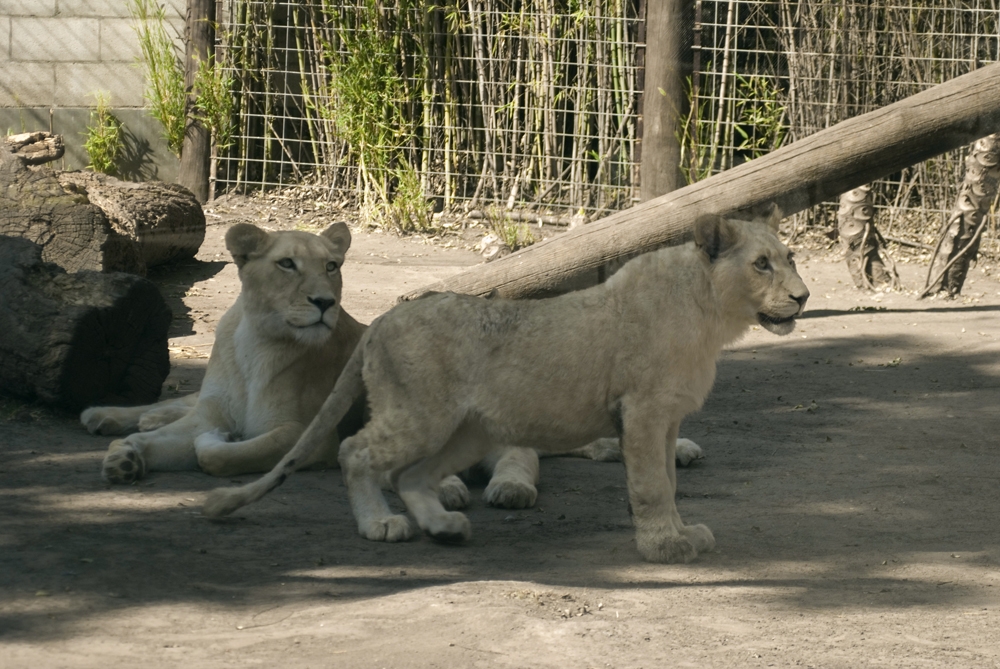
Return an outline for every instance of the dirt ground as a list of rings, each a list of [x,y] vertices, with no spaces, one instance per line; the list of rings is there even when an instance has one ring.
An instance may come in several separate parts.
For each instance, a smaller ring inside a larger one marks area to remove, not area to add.
[[[842,265],[827,252],[802,250],[799,267],[813,294],[797,332],[783,339],[758,330],[723,355],[714,391],[703,410],[686,421],[681,433],[703,445],[707,457],[679,475],[679,508],[686,521],[710,525],[718,548],[685,566],[641,563],[633,544],[622,465],[561,458],[543,460],[537,507],[515,512],[485,507],[476,490],[469,513],[475,535],[466,546],[441,546],[423,538],[404,544],[374,544],[357,536],[338,471],[300,473],[269,497],[222,522],[209,522],[197,513],[204,492],[228,482],[197,473],[155,473],[136,485],[110,487],[100,480],[99,467],[108,438],[89,436],[74,417],[9,401],[0,404],[0,666],[5,668],[92,667],[583,667],[1000,667],[1000,282],[979,267],[964,299],[920,301],[907,292],[868,296],[854,290]],[[196,389],[206,362],[215,323],[238,292],[236,273],[221,240],[234,214],[273,226],[321,224],[333,214],[233,200],[210,207],[208,236],[197,260],[153,274],[176,310],[168,394]],[[358,230],[345,269],[344,305],[366,322],[393,304],[396,296],[481,261],[461,238],[432,242]],[[900,265],[907,287],[922,284],[922,264]]]

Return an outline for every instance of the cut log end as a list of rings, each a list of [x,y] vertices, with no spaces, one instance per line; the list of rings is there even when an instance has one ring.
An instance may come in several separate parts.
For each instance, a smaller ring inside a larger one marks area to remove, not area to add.
[[[172,315],[155,285],[145,280],[135,281],[125,275],[117,275],[118,282],[127,281],[128,285],[120,287],[121,295],[110,305],[91,309],[78,321],[71,339],[59,383],[59,403],[73,411],[98,404],[131,405],[151,403],[159,397],[162,384],[169,372],[170,362],[166,342]]]
[[[21,238],[0,237],[0,356],[0,393],[46,402],[75,411],[96,404],[141,404],[155,400],[169,371],[168,331],[172,315],[156,285],[135,275],[89,271],[68,274],[54,264],[42,261],[42,248]]]

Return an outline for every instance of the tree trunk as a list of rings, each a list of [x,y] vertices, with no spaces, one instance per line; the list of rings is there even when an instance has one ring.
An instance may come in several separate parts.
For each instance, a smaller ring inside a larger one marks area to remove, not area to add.
[[[643,202],[683,187],[686,183],[680,170],[681,151],[678,136],[685,109],[688,103],[684,84],[686,77],[691,75],[690,48],[688,41],[693,29],[693,4],[688,0],[647,0],[645,23],[646,41],[641,116],[642,127],[640,168],[641,198]]]
[[[192,192],[201,204],[208,200],[211,145],[210,133],[196,118],[194,105],[196,97],[194,84],[199,62],[207,62],[214,48],[215,32],[215,0],[188,0],[188,6],[186,28],[185,87],[188,92],[186,126],[181,155],[178,183]]]
[[[83,271],[70,275],[54,264],[42,262],[43,248],[24,239],[0,237],[0,392],[32,400],[36,399],[75,411],[96,404],[140,404],[155,401],[169,370],[167,335],[172,315],[158,289],[149,281],[130,274]]]
[[[402,297],[409,300],[430,290],[486,295],[495,290],[503,297],[518,298],[550,294],[568,282],[622,256],[685,241],[697,216],[706,213],[725,215],[774,202],[787,216],[906,167],[995,132],[1000,124],[1000,63],[994,63],[878,110],[848,120],[717,175],[518,252]]]
[[[131,239],[114,228],[100,208],[89,203],[85,195],[65,191],[52,171],[47,168],[28,169],[23,158],[9,152],[4,145],[0,145],[0,235],[22,237],[42,246],[42,257],[45,261],[54,262],[71,272],[85,269],[103,271],[121,271],[144,273],[145,267],[138,249]]]
[[[870,290],[880,284],[889,284],[895,287],[899,284],[894,269],[887,269],[880,255],[881,237],[876,228],[874,221],[875,211],[870,186],[864,185],[842,194],[837,215],[839,236],[849,272],[857,288]]]
[[[966,173],[955,204],[942,229],[940,239],[928,275],[924,295],[945,290],[951,297],[960,293],[970,265],[977,258],[979,245],[987,214],[996,198],[1000,176],[1000,132],[980,139],[974,143],[966,160]]]
[[[106,175],[87,172],[63,172],[56,176],[65,189],[85,194],[90,203],[99,206],[114,228],[137,245],[142,260],[147,268],[168,262],[195,256],[204,239],[206,227],[204,212],[192,193],[180,185],[152,181],[143,183],[127,182]]]

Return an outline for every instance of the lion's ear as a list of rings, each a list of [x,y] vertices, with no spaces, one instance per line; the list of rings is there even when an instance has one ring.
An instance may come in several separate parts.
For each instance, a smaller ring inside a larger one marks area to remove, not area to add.
[[[332,224],[321,233],[321,236],[331,240],[341,253],[346,254],[351,244],[351,234],[346,223],[342,222],[337,222]]]
[[[717,215],[702,215],[696,221],[693,228],[695,245],[706,253],[710,261],[714,261],[722,254],[737,243],[740,237],[739,223],[729,220]]]
[[[778,233],[781,220],[784,218],[783,213],[777,203],[773,202],[769,202],[755,207],[752,211],[754,219],[765,224],[776,234]]]
[[[225,240],[226,246],[233,258],[238,268],[242,268],[246,263],[251,255],[265,248],[268,242],[268,233],[262,229],[254,225],[246,223],[240,223],[231,227],[226,233]]]

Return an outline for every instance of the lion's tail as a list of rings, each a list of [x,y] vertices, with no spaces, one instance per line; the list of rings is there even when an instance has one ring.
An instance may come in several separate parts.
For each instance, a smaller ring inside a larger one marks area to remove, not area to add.
[[[202,515],[210,517],[218,517],[230,514],[237,509],[258,500],[277,487],[321,446],[326,444],[341,420],[364,390],[362,371],[364,359],[363,353],[365,338],[357,346],[338,379],[332,391],[313,420],[294,446],[272,470],[256,481],[235,488],[220,488],[209,493],[202,507]]]

